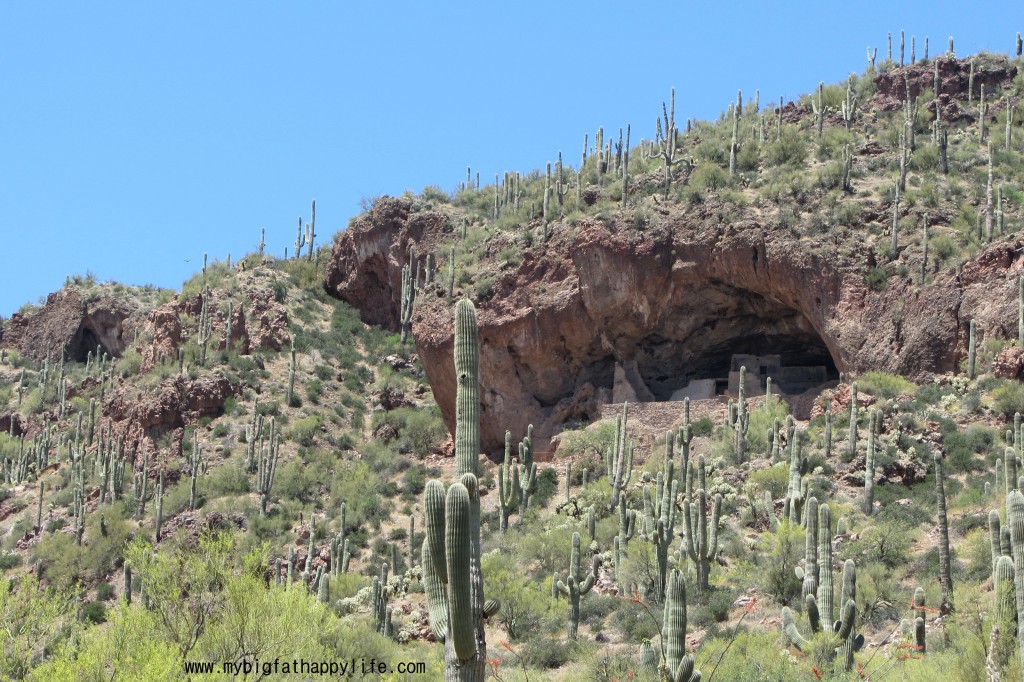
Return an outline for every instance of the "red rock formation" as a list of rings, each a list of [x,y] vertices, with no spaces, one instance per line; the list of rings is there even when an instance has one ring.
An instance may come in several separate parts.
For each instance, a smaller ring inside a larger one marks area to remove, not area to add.
[[[108,355],[118,357],[133,340],[134,332],[140,325],[140,321],[134,318],[137,312],[126,302],[111,295],[104,294],[94,300],[88,299],[77,288],[69,287],[48,295],[45,305],[37,311],[25,314],[14,313],[3,331],[2,346],[16,348],[25,357],[41,363],[49,356],[54,361],[59,359],[62,350],[69,359],[84,361],[89,351],[95,352],[98,343]]]
[[[517,267],[498,272],[490,298],[477,302],[481,345],[482,440],[487,453],[501,449],[506,428],[519,435],[533,422],[541,445],[569,418],[597,416],[599,405],[610,400],[615,365],[635,363],[646,386],[661,400],[692,377],[713,376],[732,353],[770,350],[800,360],[801,355],[844,372],[887,371],[918,379],[954,369],[965,353],[968,321],[976,318],[981,334],[1016,335],[1017,277],[1021,269],[1021,242],[992,246],[963,268],[962,276],[939,272],[927,286],[893,276],[881,293],[866,285],[866,257],[843,258],[832,245],[745,219],[723,226],[711,201],[697,207],[670,206],[644,231],[586,220],[574,229],[556,224],[551,241],[525,249]],[[417,214],[409,200],[383,199],[336,241],[325,288],[361,309],[363,320],[397,330],[401,271],[411,241],[421,254],[445,238],[445,217],[430,211]],[[452,359],[452,314],[443,298],[424,297],[416,310],[412,332],[432,389],[450,430],[454,421],[455,380]]]

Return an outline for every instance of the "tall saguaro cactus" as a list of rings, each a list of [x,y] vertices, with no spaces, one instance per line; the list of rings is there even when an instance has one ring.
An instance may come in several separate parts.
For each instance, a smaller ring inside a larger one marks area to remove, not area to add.
[[[936,452],[934,456],[938,511],[940,537],[939,541],[940,581],[942,592],[941,612],[947,613],[952,609],[952,586],[949,537],[941,453]]]
[[[486,643],[483,623],[485,607],[480,559],[480,503],[477,476],[479,449],[479,351],[476,313],[471,301],[462,300],[456,305],[454,354],[457,379],[455,444],[458,481],[446,490],[439,480],[430,480],[424,492],[426,538],[422,550],[423,579],[432,629],[437,637],[445,642],[445,682],[483,682],[486,672]],[[489,612],[496,612],[501,605],[493,601],[487,603]]]
[[[632,442],[628,442],[628,436],[626,428],[628,416],[628,402],[623,404],[623,409],[616,421],[615,441],[612,446],[605,454],[605,460],[608,477],[612,487],[612,492],[609,509],[614,510],[618,504],[620,496],[630,481],[632,474],[632,465],[634,446]]]
[[[721,495],[715,493],[710,520],[707,513],[708,500],[704,459],[702,455],[698,459],[698,489],[694,500],[687,499],[684,515],[684,525],[686,537],[686,552],[697,567],[698,577],[697,587],[700,594],[709,587],[709,578],[711,563],[717,555],[718,529],[722,499]]]
[[[557,578],[554,583],[556,594],[564,595],[569,600],[568,623],[568,634],[571,640],[577,638],[580,615],[580,598],[591,590],[596,580],[600,559],[595,555],[592,564],[591,572],[585,576],[580,571],[580,551],[581,539],[579,533],[574,533],[572,539],[572,547],[570,557],[569,573],[564,582]]]
[[[1018,490],[1013,490],[1007,497],[1007,518],[1010,531],[1012,556],[1014,569],[1015,598],[1018,623],[1024,623],[1024,572],[1024,495]],[[1024,627],[1019,626],[1017,634],[1019,655],[1024,666]]]
[[[685,641],[687,621],[686,612],[686,593],[684,577],[674,568],[669,577],[667,586],[661,639],[662,659],[660,668],[662,679],[668,682],[701,682],[702,674],[694,669],[695,663],[692,655],[686,654]]]

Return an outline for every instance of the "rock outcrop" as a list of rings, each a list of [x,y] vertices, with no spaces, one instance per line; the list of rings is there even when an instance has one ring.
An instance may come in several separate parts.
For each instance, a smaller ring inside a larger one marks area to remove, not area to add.
[[[48,295],[45,303],[39,310],[29,313],[14,313],[0,336],[3,346],[16,348],[23,356],[38,362],[44,361],[48,356],[56,362],[62,352],[70,359],[84,361],[90,351],[95,353],[98,345],[108,356],[117,357],[133,342],[135,332],[143,323],[137,311],[122,299],[112,295],[102,295],[94,299],[88,298],[76,287],[68,287]]]
[[[556,224],[551,241],[523,249],[518,266],[499,269],[489,298],[477,301],[481,344],[482,440],[487,453],[501,449],[506,428],[519,435],[533,422],[540,442],[555,434],[566,419],[598,417],[601,404],[611,402],[616,367],[636,369],[645,387],[661,401],[692,379],[719,375],[733,352],[781,353],[784,363],[826,364],[839,372],[887,371],[917,378],[954,370],[965,353],[968,322],[975,318],[981,335],[1016,336],[1017,278],[1024,270],[1022,242],[1002,243],[985,250],[955,273],[939,273],[923,287],[910,278],[891,277],[881,293],[868,286],[864,261],[841,257],[836,249],[777,227],[744,220],[722,225],[712,204],[698,207],[676,206],[665,209],[655,225],[643,230],[586,219],[575,228]],[[397,330],[401,271],[412,243],[420,254],[437,251],[452,221],[436,211],[416,211],[409,200],[385,198],[338,238],[325,285],[330,292],[359,308],[365,321]],[[449,429],[453,428],[455,388],[451,311],[443,298],[428,293],[417,306],[412,329],[417,349]]]

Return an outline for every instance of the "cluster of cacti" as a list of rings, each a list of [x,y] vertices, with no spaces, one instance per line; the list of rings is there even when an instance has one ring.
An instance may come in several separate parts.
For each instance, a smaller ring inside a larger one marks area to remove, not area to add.
[[[1018,655],[1024,665],[1024,619],[1024,495],[1016,487],[1006,495],[1006,524],[1000,529],[998,511],[992,510],[989,515],[989,522],[995,596],[995,626],[1001,629],[1000,646],[1007,650],[1012,647],[1013,635],[1016,631]],[[1004,659],[1009,658],[1009,650],[1000,657]]]
[[[460,479],[445,491],[443,484],[436,479],[428,482],[424,494],[425,525],[426,535],[422,550],[423,579],[431,625],[436,637],[445,643],[446,679],[452,681],[482,681],[485,676],[486,643],[483,623],[485,608],[480,560],[480,500],[476,473],[479,454],[479,344],[475,309],[470,301],[462,300],[456,305],[455,324],[455,365],[457,382],[455,447],[456,453],[456,472]],[[488,611],[497,611],[501,604],[487,602]]]
[[[844,564],[839,619],[832,623],[830,614],[823,609],[819,610],[818,601],[813,594],[806,594],[804,601],[812,635],[826,631],[832,638],[828,648],[838,657],[838,664],[846,671],[853,669],[853,654],[863,646],[864,636],[855,633],[857,612],[856,601],[856,569],[853,560],[847,560]],[[787,606],[782,609],[783,631],[792,645],[799,650],[804,650],[811,643],[799,632],[794,614]],[[819,593],[823,601],[832,599],[831,567],[820,563],[820,556],[819,563],[823,570],[819,571]],[[823,631],[822,622],[824,617],[825,626],[832,629]]]
[[[720,494],[714,494],[710,518],[708,514],[709,495],[707,489],[705,461],[701,454],[696,468],[697,490],[693,489],[694,472],[691,467],[687,472],[686,499],[683,515],[687,554],[694,563],[697,570],[697,586],[699,595],[708,589],[711,564],[717,557],[718,549],[718,528],[720,517],[722,498]]]
[[[632,477],[632,465],[634,449],[634,444],[628,437],[627,425],[628,415],[628,402],[623,404],[622,413],[617,417],[614,443],[605,453],[605,462],[608,478],[612,489],[609,509],[613,510],[617,507],[619,499]]]
[[[388,586],[388,563],[383,563],[380,576],[374,576],[372,586],[371,612],[374,618],[374,625],[377,632],[389,637],[393,635],[392,611],[388,606],[389,591]]]
[[[581,539],[578,533],[574,533],[572,539],[572,547],[570,555],[570,562],[568,574],[564,582],[559,578],[557,572],[553,577],[553,592],[556,599],[560,593],[568,599],[569,606],[568,615],[568,635],[571,640],[577,638],[580,615],[580,600],[582,596],[590,592],[597,578],[600,560],[597,555],[593,559],[590,573],[583,575],[580,566],[580,547]]]
[[[311,261],[313,252],[315,236],[315,199],[312,200],[311,215],[311,221],[303,226],[303,218],[299,216],[293,256],[296,259],[300,258],[303,246],[308,246],[307,259]],[[262,256],[262,247],[263,243],[261,234],[261,248],[260,253]]]

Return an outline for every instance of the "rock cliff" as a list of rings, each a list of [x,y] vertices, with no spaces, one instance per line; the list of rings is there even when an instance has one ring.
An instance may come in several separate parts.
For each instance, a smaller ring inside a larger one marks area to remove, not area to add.
[[[779,353],[785,364],[825,364],[832,373],[880,370],[918,378],[954,370],[965,353],[968,322],[976,318],[981,336],[1016,337],[1017,279],[1024,267],[1018,239],[992,246],[967,263],[960,272],[937,273],[922,287],[914,277],[891,277],[881,292],[866,283],[867,263],[874,258],[869,248],[842,248],[754,218],[722,222],[717,206],[710,202],[698,206],[666,205],[643,230],[620,220],[585,219],[576,226],[556,225],[548,242],[524,247],[519,262],[504,267],[492,261],[496,275],[489,296],[476,296],[481,337],[482,435],[484,450],[493,453],[503,446],[505,429],[521,435],[532,422],[541,441],[555,435],[566,420],[597,417],[602,403],[611,402],[615,376],[639,375],[641,387],[662,401],[691,380],[722,375],[733,353]],[[326,290],[359,308],[365,321],[397,330],[402,274],[411,243],[418,254],[435,253],[435,261],[457,218],[404,199],[385,198],[337,239],[325,283]],[[451,312],[440,288],[421,291],[412,332],[433,391],[451,430],[454,423],[455,377],[451,359],[453,338]]]

